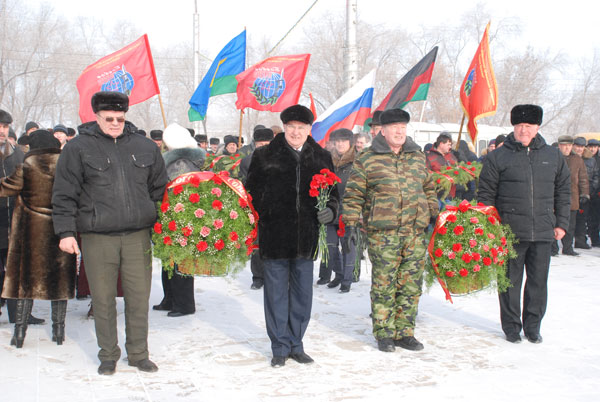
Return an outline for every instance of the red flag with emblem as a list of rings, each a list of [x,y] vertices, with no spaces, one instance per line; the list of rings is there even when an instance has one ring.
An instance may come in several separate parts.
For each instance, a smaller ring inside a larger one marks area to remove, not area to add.
[[[140,103],[155,95],[160,93],[147,35],[145,34],[139,39],[118,51],[104,57],[86,68],[76,82],[80,98],[79,116],[83,123],[94,120],[94,115],[91,105],[91,96],[98,91],[115,91],[128,94],[130,105]]]
[[[247,108],[263,111],[279,112],[290,106],[297,104],[300,96],[310,57],[310,54],[298,54],[300,55],[277,56],[266,59],[235,76],[238,82],[236,107],[240,109]]]
[[[465,114],[469,119],[467,127],[473,144],[474,144],[477,136],[477,127],[476,120],[496,113],[497,105],[497,86],[490,55],[489,47],[488,32],[490,24],[488,23],[481,41],[461,86],[460,91],[460,100]]]

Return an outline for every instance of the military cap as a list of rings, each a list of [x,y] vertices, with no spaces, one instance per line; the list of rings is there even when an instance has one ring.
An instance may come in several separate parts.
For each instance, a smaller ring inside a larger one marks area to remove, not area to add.
[[[576,138],[575,138],[573,143],[574,145],[585,146],[587,145],[587,142],[585,138],[583,137],[578,137]]]
[[[573,144],[574,142],[574,140],[572,136],[568,135],[562,135],[558,137],[558,144]]]
[[[401,109],[390,109],[385,111],[381,114],[380,119],[381,125],[384,125],[396,123],[407,123],[410,121],[410,117],[409,113]]]
[[[151,130],[150,133],[150,138],[153,140],[162,140],[163,138],[163,131],[161,130]]]
[[[224,138],[224,143],[226,147],[229,143],[235,143],[237,144],[238,142],[236,137],[232,135],[226,135]]]
[[[33,128],[38,129],[39,127],[39,126],[36,122],[30,121],[28,122],[27,122],[25,126],[25,130],[26,132]]]
[[[197,143],[208,142],[208,138],[207,135],[203,135],[199,134],[197,135],[195,135],[194,139],[195,139]]]
[[[515,105],[511,111],[511,122],[512,126],[523,123],[538,125],[542,125],[543,115],[543,110],[540,106],[536,105],[529,104]]]
[[[210,137],[209,144],[214,145],[219,145],[220,143],[220,139],[215,137],[211,138]]]
[[[120,111],[127,112],[129,105],[129,100],[128,96],[122,93],[114,91],[99,91],[94,94],[91,99],[92,109],[95,114],[103,110],[116,111]]]
[[[0,123],[5,124],[11,124],[13,121],[12,116],[7,112],[1,109],[0,110]]]
[[[600,146],[600,141],[599,141],[595,139],[590,139],[589,141],[588,139],[587,146]]]
[[[281,112],[280,117],[281,121],[285,124],[291,121],[298,121],[307,124],[312,125],[314,121],[314,116],[310,109],[302,105],[297,104],[287,108]]]
[[[274,134],[272,130],[268,128],[261,128],[263,129],[258,129],[254,131],[253,136],[253,140],[258,142],[265,141],[270,141],[274,138]]]
[[[333,141],[340,140],[345,140],[352,141],[353,139],[353,133],[351,130],[344,128],[340,128],[342,129],[337,129],[332,132],[331,133],[329,138]]]
[[[61,124],[56,124],[58,125],[54,126],[53,131],[54,133],[59,132],[61,132],[65,134],[66,135],[68,135],[68,131],[67,127]]]
[[[381,118],[382,111],[378,110],[374,112],[371,122],[368,123],[369,127],[371,127],[374,125],[381,125],[380,116]]]

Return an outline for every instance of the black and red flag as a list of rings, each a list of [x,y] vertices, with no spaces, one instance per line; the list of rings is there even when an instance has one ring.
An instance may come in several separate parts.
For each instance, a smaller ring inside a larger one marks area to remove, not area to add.
[[[405,74],[374,111],[379,110],[386,110],[396,108],[402,109],[408,102],[426,100],[437,54],[438,47],[436,46],[410,70]]]

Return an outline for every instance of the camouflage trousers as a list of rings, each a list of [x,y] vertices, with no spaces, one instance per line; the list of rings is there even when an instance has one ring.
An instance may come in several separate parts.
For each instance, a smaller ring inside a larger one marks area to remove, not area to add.
[[[398,339],[404,336],[413,336],[419,300],[422,293],[422,284],[426,252],[425,234],[408,234],[391,231],[377,231],[368,233],[368,246],[369,256],[372,266],[371,305],[372,309],[373,333],[377,339],[386,338]]]

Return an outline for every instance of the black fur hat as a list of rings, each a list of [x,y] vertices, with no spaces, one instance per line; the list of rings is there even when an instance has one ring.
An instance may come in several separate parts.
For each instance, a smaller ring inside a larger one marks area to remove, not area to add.
[[[48,130],[39,129],[28,135],[27,145],[29,145],[30,150],[45,148],[60,148],[61,144],[59,140],[54,137]]]
[[[197,143],[208,142],[208,138],[207,135],[203,135],[199,134],[197,135],[195,135],[194,139],[195,139]]]
[[[232,135],[226,135],[224,138],[224,144],[226,147],[229,143],[233,143],[238,144],[238,141],[236,137]]]
[[[150,133],[150,138],[153,140],[162,140],[163,138],[163,131],[161,130],[151,130]]]
[[[304,106],[298,104],[289,107],[280,113],[280,118],[283,123],[286,124],[291,121],[298,121],[307,124],[312,125],[314,121],[314,116],[310,109]]]
[[[378,110],[373,113],[372,121],[368,123],[369,127],[371,127],[374,125],[381,125],[380,116],[381,118],[382,111]]]
[[[68,131],[67,136],[69,137],[73,137],[77,134],[76,133],[75,129],[74,129],[70,127],[67,128]]]
[[[129,100],[128,96],[122,93],[114,91],[101,91],[95,93],[92,97],[91,101],[93,112],[96,113],[103,110],[118,111],[128,112]]]
[[[340,140],[347,140],[351,142],[352,142],[353,138],[353,133],[351,130],[344,128],[340,128],[342,129],[337,129],[332,132],[331,131],[330,137],[329,137],[331,141]]]
[[[13,121],[12,116],[7,112],[1,109],[0,110],[0,123],[7,124],[11,124]]]
[[[272,130],[268,128],[259,128],[254,131],[253,136],[253,140],[258,142],[265,141],[270,141],[274,138],[274,134]]]
[[[409,113],[401,109],[390,109],[385,111],[381,114],[380,119],[381,125],[385,125],[395,123],[407,123],[410,121],[410,117]]]
[[[220,143],[220,139],[215,137],[211,138],[210,137],[209,144],[214,145],[219,145]]]
[[[518,124],[523,123],[538,125],[542,125],[543,114],[543,110],[540,106],[531,104],[515,105],[511,111],[511,123],[513,126]]]

